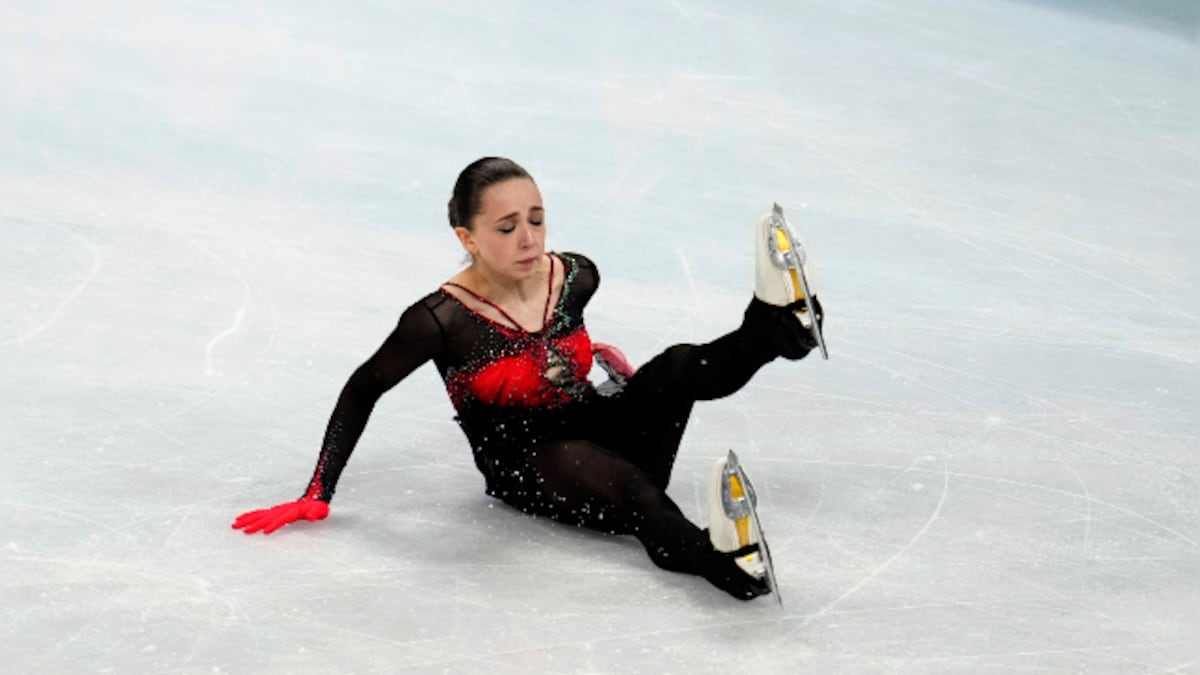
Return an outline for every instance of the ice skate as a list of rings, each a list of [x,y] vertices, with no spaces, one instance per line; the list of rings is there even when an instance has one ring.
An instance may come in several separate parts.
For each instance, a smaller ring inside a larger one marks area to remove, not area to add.
[[[743,571],[756,578],[764,580],[781,606],[782,602],[777,585],[772,561],[767,543],[763,535],[756,510],[757,494],[741,466],[735,453],[731,449],[726,458],[717,460],[713,467],[708,486],[708,529],[711,542],[716,549],[723,552],[748,552],[737,557],[736,562]]]
[[[791,229],[781,207],[774,203],[772,211],[764,216],[760,222],[756,234],[756,279],[755,296],[764,303],[792,310],[802,327],[810,333],[812,341],[820,351],[823,358],[829,359],[822,332],[823,315],[820,303],[810,283],[811,271],[806,250]]]

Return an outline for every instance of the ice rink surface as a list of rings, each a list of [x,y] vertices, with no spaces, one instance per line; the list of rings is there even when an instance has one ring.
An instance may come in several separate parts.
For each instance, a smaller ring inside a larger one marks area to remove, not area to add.
[[[0,424],[1,670],[13,673],[684,673],[1200,672],[1200,336],[1200,49],[1195,2],[952,0],[738,3],[674,0],[665,2],[165,3],[6,2],[0,9]],[[435,369],[429,364],[380,401],[326,520],[252,538],[229,529],[237,513],[298,497],[311,473],[327,417],[346,377],[386,336],[402,309],[458,270],[462,254],[445,223],[445,203],[460,167],[486,153],[511,156],[534,172],[548,204],[551,249],[586,252],[605,279],[587,314],[592,338],[617,344],[639,363],[674,342],[708,340],[735,326],[752,288],[751,224],[778,199],[816,258],[832,359],[772,364],[737,396],[697,406],[670,491],[690,517],[702,518],[700,481],[713,458],[735,447],[756,481],[787,604],[734,602],[701,580],[655,569],[638,544],[528,518],[487,498]]]

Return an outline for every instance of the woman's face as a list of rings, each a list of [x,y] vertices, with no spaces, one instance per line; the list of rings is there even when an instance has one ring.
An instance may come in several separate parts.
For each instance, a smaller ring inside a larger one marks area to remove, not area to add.
[[[475,264],[484,266],[491,273],[517,281],[533,276],[540,266],[545,244],[544,210],[540,193],[535,183],[531,179],[517,178],[494,184],[486,188],[481,195],[481,211],[472,218],[473,230],[460,227],[455,230],[463,246],[473,257]]]

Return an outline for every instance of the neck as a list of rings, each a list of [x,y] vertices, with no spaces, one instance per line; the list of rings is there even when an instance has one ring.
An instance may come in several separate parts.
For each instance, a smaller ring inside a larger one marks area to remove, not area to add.
[[[544,279],[541,273],[545,256],[538,266],[538,273],[519,279],[515,279],[501,275],[475,261],[467,268],[467,272],[473,277],[477,292],[494,301],[499,302],[509,298],[515,298],[522,301],[542,295],[544,291]]]

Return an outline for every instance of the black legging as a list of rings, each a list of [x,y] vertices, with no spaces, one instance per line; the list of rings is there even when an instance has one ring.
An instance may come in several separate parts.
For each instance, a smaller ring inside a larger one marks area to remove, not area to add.
[[[722,398],[740,389],[758,369],[776,356],[744,326],[708,344],[672,346],[640,368],[618,395],[594,400],[590,438],[547,442],[529,454],[518,478],[521,486],[502,495],[503,500],[526,512],[609,533],[637,536],[656,565],[668,570],[698,574],[735,596],[747,599],[765,592],[764,584],[743,573],[730,556],[714,551],[706,532],[688,520],[665,492],[683,433],[695,401]]]

